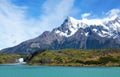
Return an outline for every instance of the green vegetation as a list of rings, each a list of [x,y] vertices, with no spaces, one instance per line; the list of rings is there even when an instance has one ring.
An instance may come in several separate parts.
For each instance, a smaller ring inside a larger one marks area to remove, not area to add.
[[[12,54],[8,53],[0,53],[0,64],[9,63],[13,63],[17,62],[18,58],[23,57],[27,63],[27,64],[32,65],[54,65],[71,66],[120,66],[120,48],[115,48],[113,49],[85,49],[87,50],[83,49],[70,49],[54,50],[41,50],[34,52],[30,54],[23,55],[11,53]]]
[[[17,60],[20,56],[21,55],[15,54],[10,54],[4,53],[0,53],[0,64],[10,63],[14,63],[18,61]]]
[[[112,49],[89,49],[85,50],[81,49],[70,49],[54,50],[44,50],[41,52],[42,51],[37,51],[31,54],[26,57],[26,60],[29,65],[56,65],[71,66],[120,66],[120,48],[116,48]]]

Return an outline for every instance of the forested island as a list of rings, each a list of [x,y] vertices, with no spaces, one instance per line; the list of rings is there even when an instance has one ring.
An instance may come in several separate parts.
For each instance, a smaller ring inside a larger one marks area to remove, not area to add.
[[[6,63],[14,63],[18,58],[23,57],[26,63],[26,64],[31,65],[42,65],[59,66],[120,66],[120,48],[110,48],[108,49],[69,49],[53,50],[39,50],[29,54],[17,54],[1,53],[0,56],[0,62],[1,64]]]

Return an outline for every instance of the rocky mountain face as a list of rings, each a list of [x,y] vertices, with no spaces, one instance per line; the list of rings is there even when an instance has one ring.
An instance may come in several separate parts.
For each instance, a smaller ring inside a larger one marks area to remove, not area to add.
[[[45,31],[44,33],[37,37],[33,39],[25,41],[18,45],[10,48],[7,48],[0,51],[2,52],[25,53],[30,53],[37,50],[44,49],[49,49],[54,50],[68,48],[80,48],[84,49],[101,48],[109,48],[120,47],[120,20],[119,16],[112,16],[114,17],[109,17],[101,19],[87,19],[77,20],[71,17],[67,17],[61,26],[52,30],[51,32],[49,31]]]

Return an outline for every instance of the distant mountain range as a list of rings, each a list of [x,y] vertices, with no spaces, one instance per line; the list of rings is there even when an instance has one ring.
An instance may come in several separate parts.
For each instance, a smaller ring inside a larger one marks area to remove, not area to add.
[[[111,48],[120,47],[120,19],[118,15],[116,16],[114,16],[101,19],[87,19],[85,18],[81,20],[74,19],[73,17],[68,17],[64,20],[63,24],[59,27],[54,29],[50,32],[51,31],[46,31],[42,34],[36,38],[25,41],[18,45],[10,48],[8,48],[1,50],[1,52],[14,53],[30,53],[37,50],[44,49],[48,49],[55,50],[67,48],[80,48],[84,49],[101,48]]]

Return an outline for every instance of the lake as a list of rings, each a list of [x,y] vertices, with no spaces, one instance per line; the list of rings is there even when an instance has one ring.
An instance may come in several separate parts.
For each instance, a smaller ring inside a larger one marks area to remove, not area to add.
[[[60,66],[35,66],[19,65],[0,65],[0,77],[120,77],[120,67],[76,67]]]

